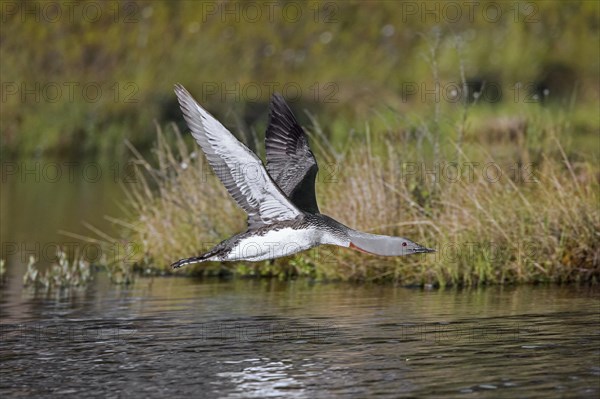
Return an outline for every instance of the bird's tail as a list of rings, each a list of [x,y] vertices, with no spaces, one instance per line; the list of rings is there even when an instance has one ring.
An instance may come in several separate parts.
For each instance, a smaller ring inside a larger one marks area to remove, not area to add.
[[[194,257],[187,258],[179,260],[171,265],[172,269],[177,269],[187,265],[190,264],[198,263],[208,261],[212,257],[212,253],[207,253],[202,255]]]

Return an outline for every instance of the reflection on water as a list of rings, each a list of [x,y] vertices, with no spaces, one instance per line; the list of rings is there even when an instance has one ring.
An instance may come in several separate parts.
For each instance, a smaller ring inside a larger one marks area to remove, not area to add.
[[[245,396],[243,397],[257,397],[261,398],[266,397],[280,396],[285,394],[289,397],[305,397],[301,382],[287,373],[293,371],[293,363],[287,358],[287,362],[281,361],[270,361],[270,359],[246,359],[241,361],[225,361],[230,364],[243,363],[249,364],[242,371],[218,373],[217,376],[232,382],[237,386],[237,390],[227,395],[230,397]]]
[[[319,397],[332,396],[381,397],[449,396],[482,397],[597,397],[600,393],[600,305],[598,289],[569,287],[494,287],[476,290],[426,291],[376,285],[368,286],[244,280],[196,280],[180,278],[139,279],[130,287],[112,286],[101,274],[89,288],[45,294],[22,290],[16,274],[9,275],[0,295],[2,322],[0,346],[1,362],[0,394],[46,397],[50,394],[143,395],[148,397],[191,395],[211,397]]]
[[[1,239],[0,257],[6,260],[8,264],[26,263],[31,254],[43,265],[49,265],[55,260],[57,247],[61,246],[71,258],[76,251],[88,260],[99,260],[98,246],[80,241],[61,233],[62,231],[100,238],[92,231],[84,226],[82,222],[87,222],[113,237],[118,237],[118,230],[104,217],[109,216],[118,218],[123,217],[123,209],[118,206],[125,196],[123,189],[134,183],[122,176],[123,164],[116,162],[106,165],[93,162],[72,162],[56,160],[34,160],[26,162],[5,162],[0,193],[0,235]]]

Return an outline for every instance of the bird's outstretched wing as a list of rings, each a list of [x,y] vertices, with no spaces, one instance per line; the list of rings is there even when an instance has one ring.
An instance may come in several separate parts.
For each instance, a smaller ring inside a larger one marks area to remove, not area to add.
[[[209,163],[218,177],[239,206],[245,210],[248,215],[248,224],[251,229],[281,221],[294,219],[302,214],[280,190],[270,177],[259,158],[243,144],[239,141],[217,120],[198,104],[184,87],[178,84],[174,87],[184,116],[193,136],[204,152]]]
[[[275,93],[272,98],[270,106],[269,123],[267,129],[265,143],[266,147],[267,170],[275,182],[283,192],[292,202],[295,206],[304,211],[312,213],[319,213],[315,192],[315,181],[318,170],[316,159],[310,149],[306,135],[283,98],[280,94]]]

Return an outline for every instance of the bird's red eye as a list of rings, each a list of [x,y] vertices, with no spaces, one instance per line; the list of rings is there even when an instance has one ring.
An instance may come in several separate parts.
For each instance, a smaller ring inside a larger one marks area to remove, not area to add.
[[[402,246],[407,246],[407,244],[408,243],[404,242],[403,241]]]

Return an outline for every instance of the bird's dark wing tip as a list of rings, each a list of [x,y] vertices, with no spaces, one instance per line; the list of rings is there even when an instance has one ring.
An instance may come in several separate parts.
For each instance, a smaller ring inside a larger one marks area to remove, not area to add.
[[[289,109],[289,106],[288,106],[286,101],[282,94],[278,92],[274,92],[272,95],[271,100],[271,109]]]
[[[285,101],[285,100],[281,93],[277,92],[273,92],[272,97],[271,96],[272,101]]]

